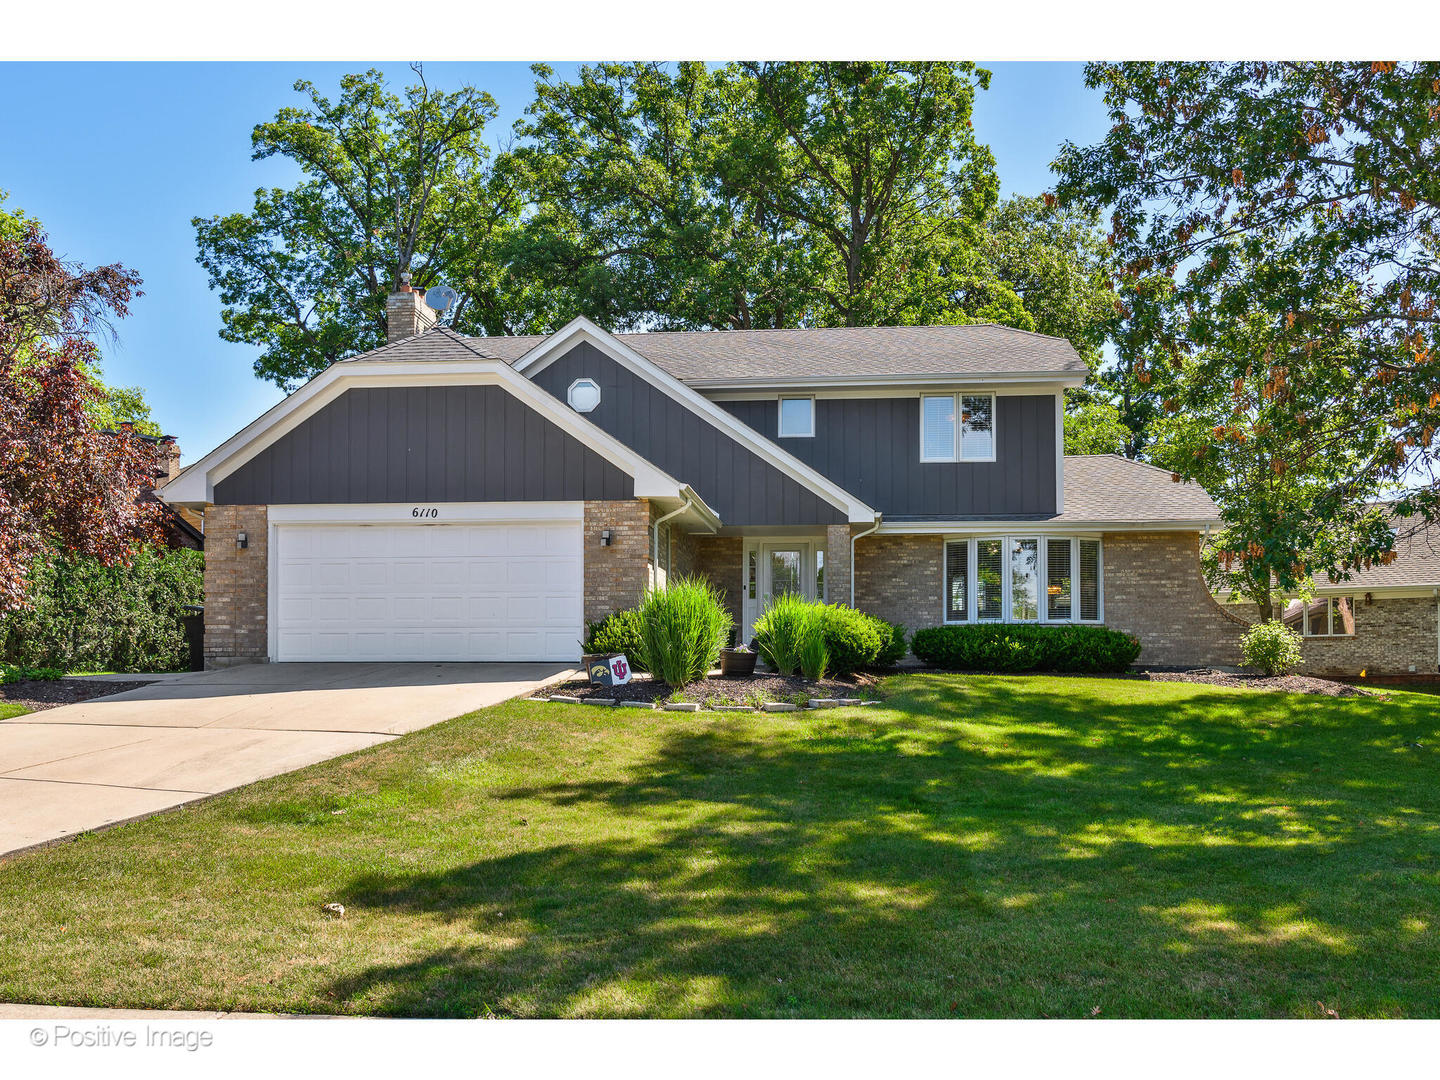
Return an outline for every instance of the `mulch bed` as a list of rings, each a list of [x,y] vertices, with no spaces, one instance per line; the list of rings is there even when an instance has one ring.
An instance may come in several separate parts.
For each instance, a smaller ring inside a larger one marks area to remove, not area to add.
[[[1189,682],[1224,687],[1312,694],[1335,697],[1374,696],[1377,691],[1327,679],[1298,675],[1268,677],[1260,675],[1227,673],[1213,669],[1199,669],[1185,672],[1141,672],[1141,676],[1151,681]]]
[[[879,677],[861,673],[852,679],[825,679],[813,681],[802,677],[760,673],[753,676],[726,677],[715,675],[688,685],[680,693],[680,699],[708,704],[752,704],[757,695],[767,701],[789,701],[799,704],[802,699],[856,697],[876,699]],[[676,692],[661,680],[637,674],[628,684],[612,687],[592,685],[585,679],[547,685],[536,696],[564,695],[580,698],[602,698],[641,703],[650,703],[672,699]]]
[[[103,681],[60,679],[56,680],[26,680],[0,686],[0,700],[22,704],[32,711],[48,709],[132,690],[148,685],[145,681]]]

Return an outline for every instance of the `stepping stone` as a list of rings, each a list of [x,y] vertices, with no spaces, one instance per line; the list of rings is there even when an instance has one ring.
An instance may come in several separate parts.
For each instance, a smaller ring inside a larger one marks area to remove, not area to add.
[[[767,702],[762,707],[765,712],[782,712],[797,711],[800,707],[795,704],[787,702]]]
[[[582,703],[586,705],[612,707],[618,703],[615,699],[610,699],[591,697],[582,699]]]
[[[843,703],[840,699],[831,699],[813,698],[809,700],[809,707],[813,709],[835,707]]]
[[[712,707],[712,711],[723,712],[750,712],[754,711],[753,706],[745,705],[717,705]]]
[[[574,704],[580,704],[582,699],[574,696],[564,695],[554,695],[548,699],[551,703]]]
[[[690,712],[696,712],[700,710],[700,704],[696,702],[668,702],[663,705],[663,709],[667,711]]]

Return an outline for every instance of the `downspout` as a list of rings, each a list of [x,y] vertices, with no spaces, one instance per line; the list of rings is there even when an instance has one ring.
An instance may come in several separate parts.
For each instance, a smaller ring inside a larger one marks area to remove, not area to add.
[[[875,516],[873,525],[860,533],[852,535],[850,541],[850,607],[854,609],[855,603],[856,557],[856,542],[860,539],[873,533],[880,527],[882,515],[878,513]]]
[[[693,509],[694,505],[689,495],[684,495],[685,504],[673,511],[657,519],[652,526],[652,546],[651,588],[655,588],[658,583],[658,539],[660,526],[689,510]]]

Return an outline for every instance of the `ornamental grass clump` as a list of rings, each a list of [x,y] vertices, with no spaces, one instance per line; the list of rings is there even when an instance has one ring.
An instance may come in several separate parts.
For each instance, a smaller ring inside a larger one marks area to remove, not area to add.
[[[792,676],[800,666],[801,652],[807,638],[818,638],[823,642],[823,635],[816,612],[816,605],[794,594],[782,594],[774,599],[753,626],[755,642],[762,658],[781,675]]]
[[[1245,665],[1258,670],[1267,676],[1279,676],[1287,674],[1295,667],[1303,663],[1300,634],[1276,620],[1257,623],[1249,629],[1241,639],[1242,658]]]
[[[732,625],[732,619],[713,586],[702,578],[676,577],[666,587],[647,590],[638,609],[639,633],[639,660],[650,673],[673,687],[682,687],[704,677],[715,667]]]

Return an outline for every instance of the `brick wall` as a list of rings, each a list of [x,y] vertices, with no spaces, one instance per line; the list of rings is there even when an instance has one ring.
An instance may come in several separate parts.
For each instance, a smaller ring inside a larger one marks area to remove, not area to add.
[[[587,623],[597,621],[612,612],[634,607],[649,583],[651,514],[648,499],[589,501],[584,502],[584,617]],[[612,530],[611,546],[601,546],[601,534],[606,529]]]
[[[743,632],[743,604],[745,584],[744,540],[737,536],[696,535],[693,539],[695,558],[695,570],[706,577],[723,594],[725,604],[732,617],[738,634]]]
[[[205,518],[205,667],[213,668],[267,660],[268,584],[268,512],[265,506],[231,505],[207,507]],[[248,545],[244,550],[236,547],[237,533],[246,532]]]
[[[825,576],[826,599],[831,603],[849,604],[851,579],[850,554],[850,544],[851,530],[849,525],[827,525],[824,560]]]
[[[888,621],[901,623],[911,630],[941,624],[943,537],[931,535],[872,535],[856,540],[854,574],[856,607]]]
[[[1355,594],[1355,632],[1353,636],[1323,637],[1305,637],[1302,642],[1303,665],[1299,672],[1312,675],[1357,675],[1363,670],[1369,675],[1408,675],[1413,664],[1415,674],[1435,674],[1440,664],[1437,655],[1437,606],[1434,597],[1394,598],[1377,597],[1367,605],[1362,590]],[[1253,603],[1231,605],[1231,609],[1250,622],[1258,618],[1258,609]]]
[[[1239,657],[1238,641],[1246,621],[1221,609],[1208,592],[1198,566],[1198,533],[1114,533],[1103,536],[1105,625],[1137,634],[1144,647],[1138,662],[1160,666],[1237,665]],[[911,630],[943,623],[943,537],[926,535],[874,535],[857,540],[854,572],[857,607],[892,622],[900,622]]]
[[[1128,533],[1105,533],[1103,543],[1104,621],[1112,628],[1136,634],[1144,645],[1137,663],[1159,666],[1236,666],[1240,663],[1239,640],[1248,623],[1236,613],[1224,611],[1208,590],[1199,567],[1199,533],[1193,532]]]

